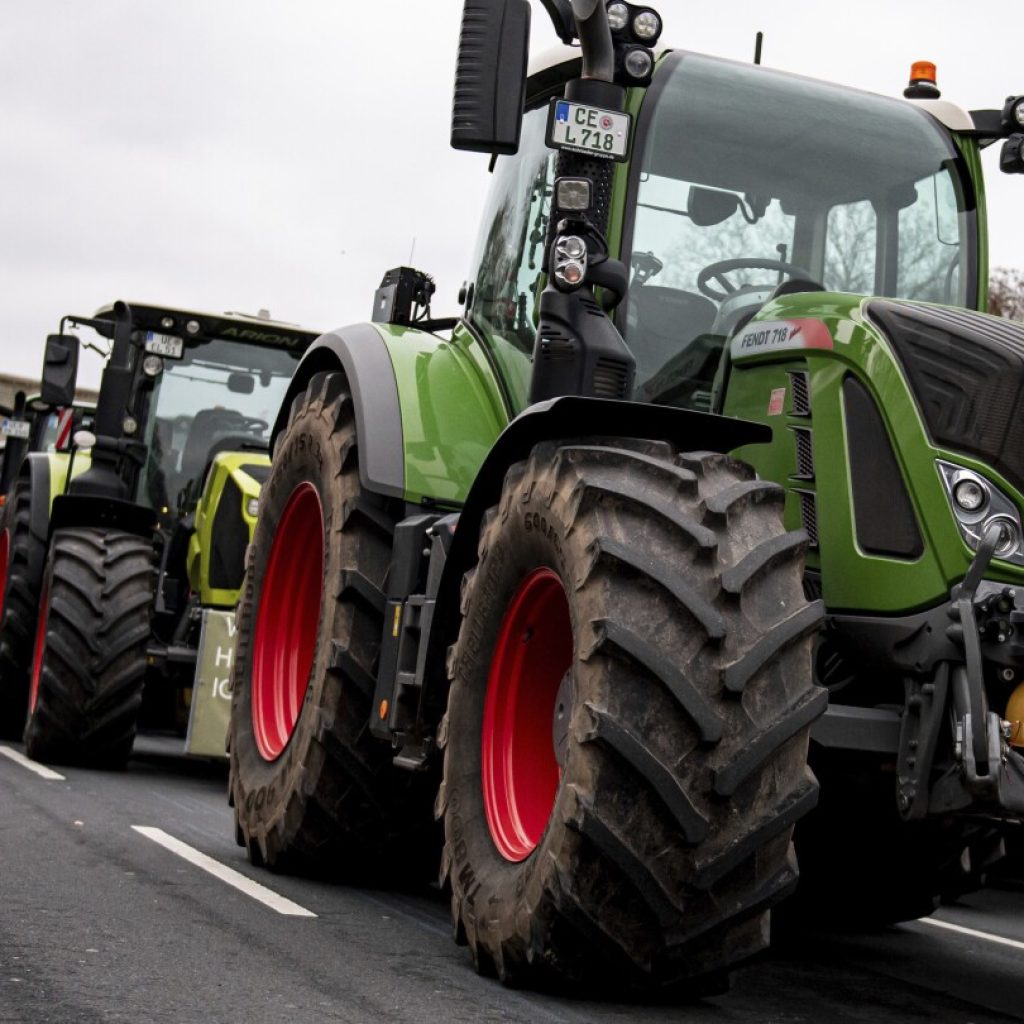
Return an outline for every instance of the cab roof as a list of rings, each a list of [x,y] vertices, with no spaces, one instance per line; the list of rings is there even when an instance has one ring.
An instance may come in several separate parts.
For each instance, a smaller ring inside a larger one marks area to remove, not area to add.
[[[213,313],[145,303],[127,303],[131,311],[133,327],[138,330],[149,330],[202,340],[220,339],[254,343],[274,347],[304,350],[324,332],[268,318],[235,312]],[[94,319],[113,319],[116,303],[109,303],[95,312]],[[193,323],[198,324],[198,329],[186,326]]]
[[[531,57],[529,65],[527,95],[532,99],[538,99],[569,78],[579,73],[581,62],[580,47],[560,44],[546,49]],[[970,132],[980,127],[970,113],[946,99],[919,99],[913,100],[889,96],[922,109],[951,131]],[[657,60],[677,48],[660,45],[654,51]],[[825,84],[862,92],[858,87],[816,79],[810,79]],[[789,75],[794,73],[765,66],[765,70],[775,74]],[[715,58],[728,63],[740,63],[727,58]]]

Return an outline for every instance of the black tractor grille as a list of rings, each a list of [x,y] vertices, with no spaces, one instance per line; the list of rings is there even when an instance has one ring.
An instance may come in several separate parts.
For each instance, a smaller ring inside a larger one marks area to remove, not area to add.
[[[941,446],[978,456],[1018,486],[1024,490],[1024,443],[1019,426],[1024,419],[1024,325],[974,312],[885,300],[872,300],[865,309],[871,319],[882,329],[899,359],[933,441]]]
[[[923,541],[912,502],[880,410],[865,385],[851,374],[842,383],[856,534],[859,544],[867,553],[909,559],[919,558],[923,551]]]
[[[795,492],[800,502],[801,521],[808,538],[811,548],[817,548],[819,543],[818,530],[818,522],[815,493],[806,491]]]
[[[814,467],[812,437],[811,431],[803,428],[794,428],[796,448],[796,475],[802,479],[811,481],[814,477]]]
[[[790,371],[792,402],[792,416],[809,417],[811,413],[810,396],[809,375],[807,371]]]
[[[249,538],[248,526],[242,516],[242,492],[230,477],[226,483],[215,516],[212,531],[212,550],[210,554],[210,584],[213,588],[232,590],[240,588],[244,575],[244,560]]]

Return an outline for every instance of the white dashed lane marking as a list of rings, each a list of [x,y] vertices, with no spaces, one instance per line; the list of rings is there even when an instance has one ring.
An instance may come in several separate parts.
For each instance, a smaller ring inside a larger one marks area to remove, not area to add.
[[[65,777],[49,768],[30,759],[18,751],[7,746],[0,745],[0,755],[4,756],[40,777],[48,781],[65,781]]]
[[[915,923],[954,932],[1020,950],[1024,950],[1024,942],[1000,936],[933,918],[924,918]]]
[[[238,890],[244,894],[283,915],[299,917],[316,918],[316,914],[282,896],[184,843],[158,828],[134,825],[132,829],[197,867]]]

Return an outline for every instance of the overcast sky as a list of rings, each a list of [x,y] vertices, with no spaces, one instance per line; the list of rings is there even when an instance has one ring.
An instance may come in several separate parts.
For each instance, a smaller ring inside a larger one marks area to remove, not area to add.
[[[87,314],[116,297],[212,310],[270,311],[276,317],[324,330],[368,317],[374,290],[385,270],[411,259],[439,282],[434,313],[451,312],[469,262],[480,204],[487,185],[486,158],[448,149],[448,118],[461,0],[280,0],[0,0],[0,369],[26,375],[39,374],[42,340],[63,313]],[[737,59],[751,59],[756,30],[765,30],[764,64],[892,95],[901,93],[912,60],[935,60],[944,97],[967,108],[998,107],[1009,93],[1024,93],[1019,3],[936,0],[926,3],[821,0],[767,5],[760,0],[708,3],[660,0],[667,44]],[[993,265],[1024,266],[1024,180],[998,174],[995,147],[988,154]],[[535,2],[534,49],[555,42],[548,21]],[[81,384],[98,380],[99,360],[84,356]]]

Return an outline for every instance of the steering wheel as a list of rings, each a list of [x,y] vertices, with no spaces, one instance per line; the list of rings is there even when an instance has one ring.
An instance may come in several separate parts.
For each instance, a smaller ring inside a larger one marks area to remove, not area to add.
[[[270,428],[269,422],[259,417],[243,416],[242,428],[249,432],[265,434]]]
[[[805,269],[778,259],[753,257],[727,259],[715,262],[703,268],[697,276],[696,287],[703,295],[717,301],[724,300],[739,289],[725,275],[737,270],[754,269],[772,270],[785,274],[791,278],[811,278],[810,272]],[[711,287],[708,282],[713,279],[721,285],[721,291]]]

